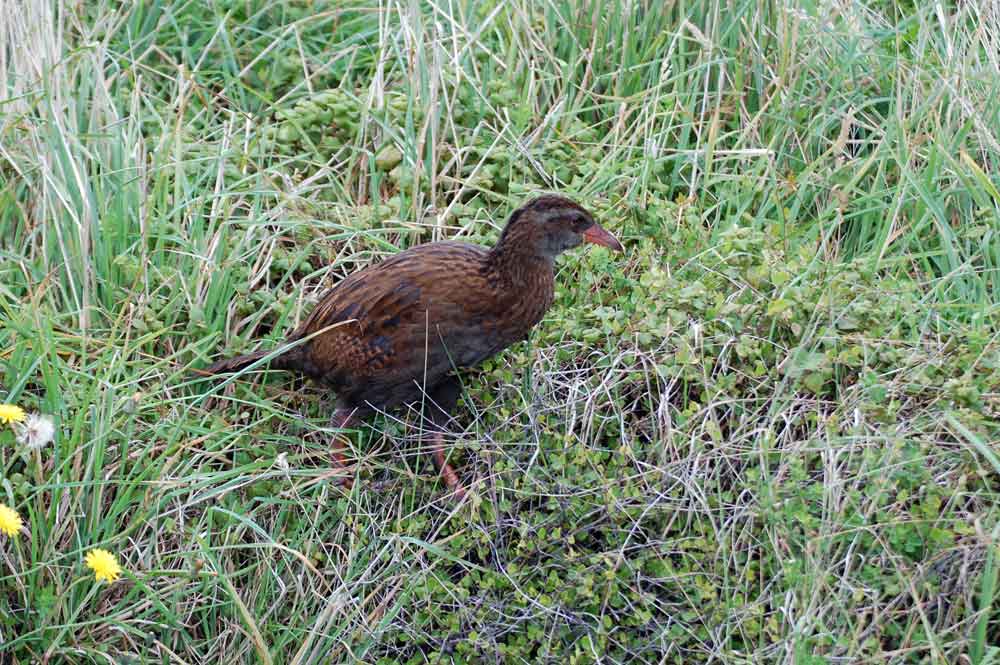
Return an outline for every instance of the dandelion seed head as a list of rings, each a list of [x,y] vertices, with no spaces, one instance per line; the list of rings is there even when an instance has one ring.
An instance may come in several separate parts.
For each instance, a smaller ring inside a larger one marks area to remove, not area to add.
[[[20,443],[33,450],[38,450],[53,441],[55,433],[54,421],[49,415],[33,413],[27,416],[24,421],[17,426],[17,438]]]

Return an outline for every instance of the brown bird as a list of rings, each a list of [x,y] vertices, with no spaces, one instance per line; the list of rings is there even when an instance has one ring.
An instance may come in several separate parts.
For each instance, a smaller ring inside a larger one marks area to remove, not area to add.
[[[433,242],[408,249],[347,277],[325,294],[305,322],[289,335],[288,343],[301,342],[270,361],[270,367],[298,372],[329,386],[338,395],[332,425],[340,429],[377,409],[384,410],[426,398],[432,430],[430,452],[448,488],[460,496],[465,492],[455,472],[445,459],[443,431],[461,392],[456,370],[475,366],[525,337],[554,301],[554,259],[564,251],[589,241],[622,252],[622,245],[575,202],[559,195],[543,195],[514,211],[494,248],[453,241]],[[212,374],[242,370],[272,352],[259,351],[214,363],[202,372]],[[344,466],[341,442],[334,443],[334,456]]]

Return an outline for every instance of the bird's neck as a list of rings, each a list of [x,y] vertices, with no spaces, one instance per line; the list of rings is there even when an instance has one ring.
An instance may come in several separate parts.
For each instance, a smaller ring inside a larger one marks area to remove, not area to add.
[[[490,275],[489,280],[497,291],[497,301],[505,313],[505,318],[517,329],[527,329],[539,322],[554,300],[554,268],[552,258],[524,251],[519,247],[499,243],[490,253],[489,267]]]
[[[505,242],[503,238],[490,252],[488,263],[495,278],[499,280],[504,288],[513,290],[538,288],[543,283],[552,283],[554,276],[554,267],[552,258],[535,252],[529,247],[519,243]]]

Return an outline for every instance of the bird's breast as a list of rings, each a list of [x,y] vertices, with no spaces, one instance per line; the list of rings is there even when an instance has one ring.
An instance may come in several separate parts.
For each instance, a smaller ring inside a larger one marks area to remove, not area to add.
[[[512,338],[507,344],[524,338],[533,327],[541,321],[554,300],[554,282],[550,274],[540,273],[523,283],[508,291],[506,297],[502,299],[497,324],[502,329],[506,338]]]

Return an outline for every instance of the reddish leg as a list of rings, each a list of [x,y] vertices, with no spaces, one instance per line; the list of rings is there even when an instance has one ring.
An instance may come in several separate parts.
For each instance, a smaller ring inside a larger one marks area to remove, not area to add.
[[[429,394],[430,402],[427,407],[432,430],[430,434],[430,451],[432,458],[442,477],[446,486],[454,495],[459,501],[465,497],[466,491],[454,469],[446,462],[444,431],[450,420],[450,415],[455,407],[461,392],[461,384],[457,377],[452,375],[440,382]]]
[[[431,434],[431,455],[434,462],[439,471],[441,476],[449,490],[454,494],[456,499],[460,500],[465,497],[466,491],[453,467],[446,461],[444,436],[442,432],[438,431]]]
[[[346,439],[343,434],[335,434],[332,445],[332,454],[336,463],[346,472],[349,466],[348,460],[343,453],[346,446]],[[339,407],[335,411],[331,419],[331,426],[339,429],[348,427],[354,418],[354,409]],[[343,486],[349,490],[353,485],[353,478],[349,475],[345,475],[342,481]]]

